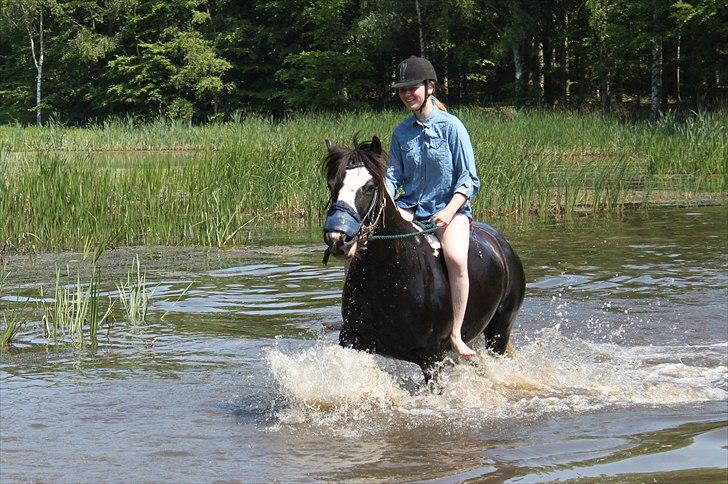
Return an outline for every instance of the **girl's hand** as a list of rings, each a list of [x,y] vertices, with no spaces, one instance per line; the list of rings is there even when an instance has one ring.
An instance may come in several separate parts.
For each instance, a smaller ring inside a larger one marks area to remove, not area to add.
[[[446,208],[434,214],[431,220],[437,227],[447,227],[454,217],[454,213],[452,213]]]

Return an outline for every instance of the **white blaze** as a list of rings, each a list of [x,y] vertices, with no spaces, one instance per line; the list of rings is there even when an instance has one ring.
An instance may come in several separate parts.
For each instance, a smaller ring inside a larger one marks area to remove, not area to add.
[[[363,166],[346,170],[346,173],[343,181],[343,185],[339,192],[338,200],[346,203],[356,210],[355,200],[357,191],[365,185],[372,177],[368,170]],[[358,215],[362,216],[365,214],[360,214]]]

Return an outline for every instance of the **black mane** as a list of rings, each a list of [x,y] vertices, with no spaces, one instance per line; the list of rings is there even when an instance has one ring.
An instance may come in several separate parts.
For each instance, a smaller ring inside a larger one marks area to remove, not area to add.
[[[377,185],[380,189],[384,189],[384,179],[388,154],[383,149],[381,153],[376,153],[372,151],[372,141],[358,142],[355,136],[353,140],[354,149],[349,149],[348,147],[332,144],[328,149],[327,155],[324,158],[322,167],[326,177],[331,197],[335,199],[343,183],[344,176],[347,169],[362,166],[366,167],[374,179]]]

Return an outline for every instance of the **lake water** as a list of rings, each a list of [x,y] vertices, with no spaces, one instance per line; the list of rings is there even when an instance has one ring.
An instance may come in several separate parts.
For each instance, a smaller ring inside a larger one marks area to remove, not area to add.
[[[226,250],[145,247],[114,250],[103,255],[105,290],[114,296],[115,284],[124,280],[136,253],[155,291],[146,325],[130,326],[119,320],[92,345],[48,344],[38,321],[27,322],[0,360],[0,482],[297,482],[342,481],[529,482],[580,480],[610,482],[728,480],[728,211],[726,207],[655,210],[560,221],[490,221],[504,232],[525,262],[528,292],[514,329],[515,359],[480,355],[475,363],[450,362],[443,370],[439,392],[424,387],[419,367],[341,348],[336,345],[343,269],[336,261],[322,267],[319,228],[254,229],[251,247]],[[78,273],[80,253],[5,257],[7,280],[0,296],[0,311],[37,311],[40,285],[53,289],[56,268],[73,277]]]

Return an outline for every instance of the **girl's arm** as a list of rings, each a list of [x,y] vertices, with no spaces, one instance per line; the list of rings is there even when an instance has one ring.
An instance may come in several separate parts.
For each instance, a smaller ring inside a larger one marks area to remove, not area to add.
[[[463,194],[468,199],[472,199],[478,192],[480,185],[480,181],[477,175],[474,154],[470,138],[468,133],[463,124],[458,119],[453,125],[448,141],[452,155],[453,163],[453,174],[456,179],[454,192]]]
[[[388,165],[385,180],[385,184],[388,191],[392,198],[394,198],[397,190],[403,183],[403,175],[404,171],[401,156],[400,144],[393,135],[390,144]]]
[[[467,201],[468,199],[465,195],[457,191],[444,209],[436,213],[432,218],[432,222],[436,224],[439,227],[443,227],[447,226],[458,211]]]
[[[453,126],[448,141],[453,161],[453,174],[456,179],[454,192],[453,196],[444,209],[434,215],[432,220],[439,227],[446,227],[458,211],[466,202],[474,197],[480,186],[480,182],[477,176],[474,155],[469,135],[463,124],[458,120]]]

